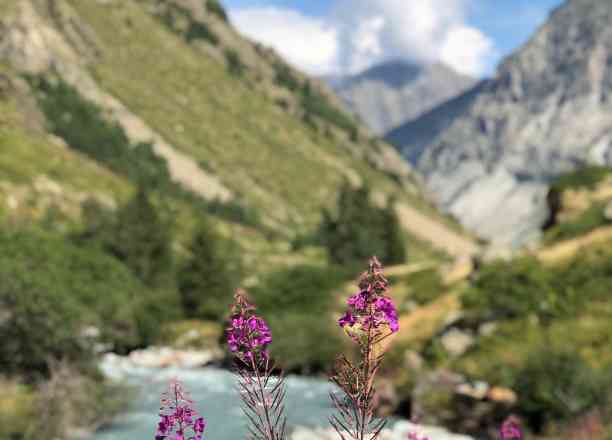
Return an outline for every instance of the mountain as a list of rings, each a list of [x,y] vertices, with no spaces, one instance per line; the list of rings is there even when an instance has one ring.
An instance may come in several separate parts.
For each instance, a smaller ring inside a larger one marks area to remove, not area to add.
[[[474,96],[469,96],[473,91],[455,101],[459,109],[450,119],[442,122],[440,131],[431,133],[425,137],[427,141],[415,155],[414,140],[399,135],[424,124],[423,119],[396,131],[390,137],[403,151],[406,156],[416,161],[440,207],[457,217],[467,227],[484,237],[500,243],[518,245],[538,236],[540,228],[548,217],[546,197],[550,180],[560,174],[589,164],[612,164],[612,102],[610,93],[612,82],[612,32],[609,25],[612,19],[612,3],[595,0],[569,0],[553,12],[547,21],[525,45],[501,63],[494,78],[479,87]],[[447,104],[426,116],[431,120],[449,113]]]
[[[388,132],[385,136],[385,140],[399,148],[403,156],[411,163],[416,165],[426,146],[430,144],[436,137],[439,134],[448,128],[454,120],[464,111],[468,108],[486,84],[486,81],[481,81],[465,92],[437,106],[431,110],[415,118]]]
[[[422,65],[405,61],[395,60],[374,66],[356,75],[329,78],[328,82],[345,104],[347,109],[355,113],[374,133],[381,135],[407,121],[417,117],[445,101],[454,97],[475,84],[476,80],[458,73],[442,63]]]
[[[55,127],[71,115],[71,105],[83,100],[96,109],[93,113],[122,129],[132,145],[146,145],[138,151],[154,169],[159,158],[167,164],[170,179],[194,197],[223,207],[226,211],[234,209],[257,213],[261,224],[247,234],[238,233],[231,221],[226,227],[253,253],[256,242],[277,253],[293,237],[311,233],[319,225],[322,209],[333,206],[339,187],[345,179],[358,186],[367,181],[377,201],[396,198],[408,236],[413,237],[414,249],[428,247],[427,241],[446,251],[450,246],[438,239],[440,228],[451,235],[461,249],[473,252],[473,243],[460,235],[452,221],[440,215],[424,196],[419,179],[392,146],[377,140],[348,113],[327,86],[293,69],[273,51],[238,35],[217,1],[149,0],[122,2],[67,0],[0,0],[0,64],[7,84],[2,114],[15,123],[5,124],[6,129],[19,132],[8,145],[10,164],[0,169],[0,190],[7,205],[0,210],[16,217],[27,202],[15,199],[16,185],[29,197],[37,197],[36,182],[41,179],[62,194],[75,193],[66,211],[78,216],[78,204],[103,182],[91,170],[110,176],[119,190],[101,189],[102,195],[115,205],[135,188],[129,176],[134,167],[150,172],[149,166],[126,153],[129,166],[104,152],[110,145],[81,146],[79,153]],[[48,158],[68,157],[64,172],[74,175],[74,184],[50,163],[35,155],[42,150]],[[22,160],[16,152],[28,149]],[[7,102],[29,102],[28,107]],[[145,149],[150,143],[153,158]],[[193,223],[185,213],[184,223]],[[29,174],[16,178],[25,169]],[[44,217],[41,210],[31,212]]]

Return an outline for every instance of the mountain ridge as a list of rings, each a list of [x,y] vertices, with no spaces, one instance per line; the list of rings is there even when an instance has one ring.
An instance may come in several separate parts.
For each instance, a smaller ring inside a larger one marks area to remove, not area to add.
[[[451,99],[472,86],[477,80],[458,73],[442,63],[422,64],[396,59],[377,64],[357,74],[327,80],[330,85],[340,97],[347,109],[355,113],[376,134],[381,135],[429,111],[447,100]]]

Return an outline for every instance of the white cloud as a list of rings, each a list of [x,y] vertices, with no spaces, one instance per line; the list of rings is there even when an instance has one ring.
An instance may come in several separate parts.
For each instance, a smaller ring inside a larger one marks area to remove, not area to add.
[[[320,18],[309,17],[295,10],[284,8],[266,7],[241,8],[230,11],[232,20],[238,29],[250,37],[273,47],[294,64],[312,74],[355,73],[385,60],[398,58],[427,63],[441,61],[461,72],[474,75],[483,75],[495,50],[492,41],[480,31],[466,23],[466,14],[471,0],[335,0],[330,17]]]
[[[298,12],[290,9],[271,7],[260,8],[255,7],[230,10],[230,18],[233,23],[242,33],[251,38],[274,48],[289,62],[306,71],[313,74],[329,74],[337,71],[338,38],[336,29],[328,25],[324,20],[305,16]]]
[[[397,58],[427,63],[441,61],[462,72],[474,75],[482,75],[486,69],[488,60],[494,50],[493,42],[479,30],[466,24],[467,11],[470,6],[469,0],[337,0],[332,19],[338,25],[340,42],[339,61],[341,70],[354,72],[386,59]],[[358,42],[364,40],[375,41],[382,51],[364,50]],[[363,26],[375,18],[384,19],[384,25],[377,27]]]
[[[454,67],[457,71],[471,75],[478,75],[483,73],[487,69],[491,58],[496,53],[492,42],[476,29],[469,27],[460,25],[455,27],[450,28],[443,43],[440,48],[439,58],[442,62]]]

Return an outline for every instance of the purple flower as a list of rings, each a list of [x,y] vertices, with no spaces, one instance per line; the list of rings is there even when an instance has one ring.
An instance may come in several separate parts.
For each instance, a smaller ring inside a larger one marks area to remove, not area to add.
[[[522,433],[518,419],[512,416],[510,416],[503,422],[500,428],[500,436],[501,440],[510,440],[514,439],[521,440],[522,438]]]
[[[383,275],[381,263],[374,256],[370,261],[369,270],[361,275],[359,282],[359,292],[349,297],[347,301],[348,309],[337,322],[360,348],[361,359],[356,364],[343,355],[337,357],[334,374],[330,379],[341,389],[341,394],[331,393],[332,402],[337,411],[330,419],[331,425],[341,438],[363,438],[378,439],[380,431],[385,425],[385,420],[376,420],[375,409],[377,399],[374,387],[376,373],[384,355],[384,346],[378,345],[386,338],[399,330],[397,313],[392,300],[386,295],[389,289],[388,282]],[[428,440],[417,436],[408,440]],[[371,431],[376,433],[370,437]],[[379,346],[383,350],[376,350]]]
[[[203,433],[204,430],[206,426],[206,422],[202,416],[195,421],[193,428],[195,432],[200,434]]]
[[[159,414],[160,418],[155,436],[155,440],[166,440],[169,436],[171,440],[185,440],[185,433],[189,430],[193,432],[194,437],[189,437],[195,440],[201,440],[204,429],[206,425],[204,418],[199,416],[193,406],[193,402],[188,398],[187,394],[182,385],[178,380],[172,380],[166,392],[162,394]]]
[[[391,334],[399,331],[399,324],[396,310],[392,300],[385,295],[389,290],[388,282],[382,273],[382,265],[375,257],[371,259],[369,270],[362,275],[359,282],[360,291],[347,299],[348,311],[338,320],[338,324],[347,331],[355,341],[360,342],[360,338],[356,336],[355,331],[370,332],[374,330],[374,340],[384,337],[384,328],[388,328]]]
[[[227,341],[229,349],[233,353],[241,360],[245,362],[259,361],[268,357],[267,347],[272,341],[272,335],[266,321],[254,314],[255,307],[246,300],[245,291],[237,290],[234,296],[235,301],[232,310],[232,314],[230,318],[230,326],[226,329]]]
[[[355,325],[356,321],[356,319],[354,315],[349,311],[347,311],[338,321],[340,327],[351,326]]]

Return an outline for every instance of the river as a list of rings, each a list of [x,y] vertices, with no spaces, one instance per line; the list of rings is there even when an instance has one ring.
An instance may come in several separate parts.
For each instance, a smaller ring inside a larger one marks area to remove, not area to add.
[[[206,419],[208,423],[205,433],[205,438],[219,440],[233,440],[246,438],[246,420],[241,411],[235,375],[228,371],[211,367],[189,369],[176,367],[164,368],[155,368],[136,366],[129,362],[102,362],[101,369],[108,377],[122,381],[136,389],[136,398],[126,413],[118,416],[112,426],[96,433],[92,440],[153,440],[158,419],[159,399],[172,377],[181,380],[191,395],[197,409]],[[329,399],[329,392],[333,389],[331,384],[323,379],[288,376],[287,381],[286,412],[289,427],[298,426],[316,427],[325,426],[332,410]]]
[[[204,438],[214,440],[238,440],[247,438],[246,417],[242,414],[241,405],[236,386],[236,376],[227,370],[211,367],[194,368],[178,367],[157,368],[143,366],[126,357],[111,355],[104,357],[100,365],[101,370],[109,378],[120,381],[135,390],[136,396],[129,408],[115,419],[112,425],[95,433],[92,440],[153,440],[158,421],[159,399],[171,379],[176,378],[183,382],[198,410],[206,419],[208,423]],[[333,411],[328,395],[335,387],[326,379],[289,376],[286,381],[287,393],[285,400],[289,431],[299,427],[290,440],[318,440],[331,437],[321,429],[329,428],[328,418]],[[389,425],[392,429],[384,432],[380,440],[405,440],[409,431],[419,431],[430,440],[474,440],[467,436],[452,434],[440,427],[414,425],[406,421],[396,421]]]

